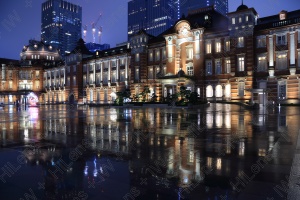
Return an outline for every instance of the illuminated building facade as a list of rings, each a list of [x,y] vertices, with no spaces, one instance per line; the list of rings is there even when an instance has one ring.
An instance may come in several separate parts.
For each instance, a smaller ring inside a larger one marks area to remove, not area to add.
[[[82,75],[83,75],[83,92],[86,96],[83,103],[105,103],[113,103],[117,96],[116,93],[119,91],[123,91],[128,88],[129,90],[130,62],[130,52],[126,45],[100,51],[96,51],[93,57],[84,62]]]
[[[142,31],[131,37],[130,42],[132,58],[131,67],[131,94],[139,94],[145,86],[149,87],[151,92],[158,96],[158,100],[162,100],[168,96],[177,93],[182,85],[193,91],[197,92],[200,97],[209,100],[229,100],[250,101],[261,104],[265,104],[271,101],[297,102],[300,96],[297,72],[299,64],[299,36],[299,23],[300,11],[287,12],[283,11],[276,15],[258,19],[258,15],[254,8],[250,8],[242,4],[237,10],[228,14],[228,18],[215,11],[214,7],[208,7],[196,10],[186,17],[181,19],[172,27],[155,38]]]
[[[63,57],[66,53],[70,53],[76,46],[77,41],[81,38],[82,18],[82,7],[78,5],[65,1],[61,0],[48,0],[42,4],[42,10],[41,33],[41,37],[43,42],[51,45],[59,49]]]
[[[21,104],[25,104],[29,103],[28,97],[32,97],[36,98],[39,102],[43,102],[44,84],[43,78],[43,74],[45,69],[61,65],[62,60],[58,50],[56,48],[39,41],[34,40],[30,40],[28,45],[24,46],[20,54],[20,61],[12,60],[1,59],[1,76],[0,103],[9,104],[13,104],[14,102],[18,102]]]

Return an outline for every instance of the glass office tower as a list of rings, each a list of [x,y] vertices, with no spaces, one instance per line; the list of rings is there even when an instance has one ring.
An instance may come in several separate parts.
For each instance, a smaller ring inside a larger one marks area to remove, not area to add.
[[[42,4],[42,9],[41,38],[44,43],[49,44],[59,49],[60,49],[61,55],[63,56],[67,53],[71,52],[76,46],[77,42],[81,37],[82,17],[82,7],[63,0],[48,0]]]
[[[178,0],[132,0],[128,2],[128,37],[142,29],[143,29],[149,34],[156,36],[167,29],[172,26],[174,22],[180,18],[180,9]]]
[[[186,17],[189,10],[194,10],[205,7],[214,5],[215,10],[225,15],[228,11],[228,0],[130,0],[128,3],[128,38],[140,30],[143,29],[149,34],[156,36],[171,27],[184,13]]]
[[[181,0],[181,12],[187,15],[189,10],[194,10],[205,7],[210,6],[214,6],[214,9],[218,12],[224,15],[226,15],[228,12],[228,0]]]

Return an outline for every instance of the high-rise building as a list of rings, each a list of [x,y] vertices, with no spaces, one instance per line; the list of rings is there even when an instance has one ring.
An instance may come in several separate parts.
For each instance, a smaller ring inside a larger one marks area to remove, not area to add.
[[[42,4],[42,9],[41,38],[44,43],[49,44],[59,49],[62,56],[71,51],[76,47],[77,41],[81,38],[82,16],[82,7],[63,0],[48,0]]]
[[[218,12],[224,15],[226,15],[228,11],[228,0],[181,0],[181,5],[180,3],[181,8],[180,12],[184,14],[187,16],[189,12],[197,9],[202,8],[209,6],[214,6],[214,9]]]
[[[145,30],[148,34],[156,36],[171,27],[183,14],[187,16],[189,11],[209,6],[214,6],[215,10],[224,15],[228,12],[228,0],[157,0],[153,1],[149,0],[130,0],[128,3],[128,37],[130,37],[141,29]]]
[[[172,26],[174,22],[180,18],[180,9],[178,0],[162,0],[158,1],[142,0],[132,0],[128,2],[128,38],[142,29],[146,31],[147,33],[155,36],[159,34],[167,29]]]

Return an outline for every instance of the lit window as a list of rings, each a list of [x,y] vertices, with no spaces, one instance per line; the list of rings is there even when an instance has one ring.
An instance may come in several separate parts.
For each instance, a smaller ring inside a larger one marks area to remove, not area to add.
[[[138,52],[135,56],[135,61],[138,62],[140,61],[140,56]]]
[[[239,82],[238,83],[238,96],[244,97],[242,96],[244,96],[245,82],[241,81]]]
[[[219,41],[217,42],[216,43],[216,52],[221,52],[221,42]]]
[[[149,61],[152,62],[153,60],[153,52],[151,51],[150,50],[149,54],[148,58],[149,56]]]
[[[256,42],[257,40],[257,46],[258,48],[262,47],[266,47],[266,37],[264,36],[259,36],[261,37],[257,37]]]
[[[139,69],[140,68],[136,67],[135,72],[135,80],[139,80]]]
[[[245,71],[244,61],[244,57],[242,56],[240,57],[238,57],[238,71]]]
[[[243,22],[242,21],[242,18],[240,16],[239,18],[239,23]]]
[[[211,43],[209,42],[207,43],[206,44],[206,53],[209,54],[211,53]]]
[[[231,67],[230,58],[227,58],[225,61],[226,66],[225,71],[226,69],[226,73],[231,73]]]
[[[187,46],[186,49],[186,59],[189,60],[193,59],[193,50],[192,46]]]
[[[244,37],[238,37],[238,47],[244,47]]]
[[[225,43],[225,51],[230,51],[230,41],[228,39]]]
[[[260,71],[266,71],[267,69],[267,63],[266,56],[259,56],[257,59],[257,70]]]
[[[278,52],[276,55],[276,69],[278,70],[282,70],[287,69],[287,56],[286,52]]]
[[[158,49],[156,50],[155,51],[155,61],[159,61],[160,59],[160,50]]]
[[[235,24],[235,18],[232,18],[232,24]]]
[[[189,64],[187,67],[187,73],[189,76],[193,76],[194,74],[194,70],[192,64]]]
[[[153,67],[152,66],[148,68],[148,79],[153,79]]]
[[[245,20],[247,23],[249,19],[247,18],[249,18],[248,15],[245,17]]]

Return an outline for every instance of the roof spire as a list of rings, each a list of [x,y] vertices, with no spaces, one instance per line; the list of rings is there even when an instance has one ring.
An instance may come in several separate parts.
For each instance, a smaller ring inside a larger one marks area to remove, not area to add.
[[[242,6],[243,4],[243,0],[242,1]]]

